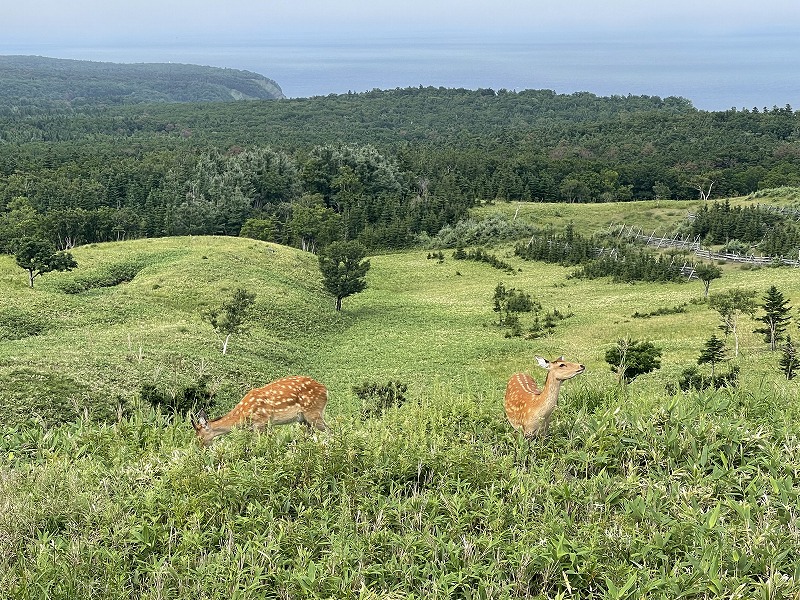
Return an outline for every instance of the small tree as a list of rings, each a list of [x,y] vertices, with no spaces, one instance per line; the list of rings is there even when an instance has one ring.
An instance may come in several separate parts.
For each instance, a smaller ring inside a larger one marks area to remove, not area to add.
[[[711,376],[713,381],[715,374],[715,368],[716,364],[721,362],[725,359],[726,351],[724,341],[719,339],[714,334],[706,343],[703,350],[697,360],[697,365],[707,364],[711,364]]]
[[[738,357],[739,353],[739,345],[738,330],[739,320],[742,315],[746,315],[753,316],[756,308],[755,299],[756,291],[739,288],[735,288],[726,292],[718,294],[712,294],[709,299],[709,305],[720,314],[722,321],[720,328],[724,331],[726,335],[733,334],[735,343],[734,356]]]
[[[619,340],[616,346],[608,350],[605,355],[606,362],[611,366],[611,370],[615,372],[621,385],[632,382],[639,375],[648,373],[660,368],[661,349],[647,341],[638,341],[627,338]]]
[[[29,272],[29,286],[33,289],[35,277],[53,271],[70,271],[78,266],[71,253],[56,251],[55,246],[48,241],[34,238],[25,238],[18,244],[15,254],[16,264]]]
[[[514,288],[507,289],[502,282],[496,286],[493,298],[493,310],[499,314],[499,325],[504,326],[513,314],[523,312],[530,312],[535,309],[541,309],[541,305],[537,302],[532,300],[529,294]]]
[[[342,299],[356,293],[363,291],[367,285],[365,276],[370,267],[370,260],[364,260],[366,253],[366,247],[358,241],[348,241],[344,242],[334,242],[328,245],[319,255],[319,263],[325,289],[335,297],[335,311],[341,311]]]
[[[764,339],[770,346],[770,350],[776,350],[778,344],[782,339],[790,318],[789,313],[791,308],[788,304],[788,300],[783,295],[773,284],[763,297],[764,301],[760,307],[764,310],[765,314],[756,320],[763,322],[764,326],[753,331],[764,334]]]
[[[720,278],[722,275],[722,269],[715,265],[710,263],[703,263],[701,262],[695,266],[695,274],[704,285],[704,297],[707,298],[711,281]]]
[[[789,380],[793,379],[800,368],[800,356],[798,356],[797,350],[792,341],[790,336],[787,335],[786,341],[782,349],[782,355],[779,364],[783,372],[787,378]]]
[[[231,336],[244,330],[255,302],[255,295],[242,288],[238,288],[230,299],[224,301],[220,307],[205,314],[204,318],[208,321],[217,333],[225,336],[222,347],[222,355],[226,354],[229,341]]]

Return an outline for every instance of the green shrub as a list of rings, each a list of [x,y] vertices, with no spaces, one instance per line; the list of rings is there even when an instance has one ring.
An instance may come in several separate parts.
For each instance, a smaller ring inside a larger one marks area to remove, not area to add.
[[[4,425],[10,427],[33,420],[42,422],[49,427],[59,425],[85,417],[93,421],[102,421],[115,420],[117,416],[117,407],[110,404],[93,402],[90,386],[64,375],[50,372],[41,372],[34,369],[19,369],[0,379],[0,396],[3,400],[4,413],[3,418]]]
[[[367,420],[371,418],[379,417],[390,408],[402,406],[406,401],[407,385],[397,381],[390,381],[385,384],[379,384],[375,382],[366,381],[361,384],[352,388],[354,393],[361,401],[361,410],[360,412],[362,420]]]
[[[724,373],[709,375],[700,372],[697,366],[691,365],[683,369],[677,383],[677,387],[682,391],[687,392],[692,390],[701,391],[708,389],[720,389],[724,387],[732,388],[738,384],[738,380],[740,368],[737,366],[732,367],[728,373]],[[674,384],[668,383],[666,389],[668,393],[675,393],[676,390]]]
[[[151,383],[141,385],[139,396],[142,401],[157,409],[165,410],[171,416],[185,416],[203,409],[208,413],[216,404],[215,394],[208,389],[208,376],[201,376],[196,383],[186,385],[176,392],[171,393]]]
[[[82,273],[70,278],[63,278],[58,286],[65,294],[78,294],[93,289],[111,287],[132,281],[144,266],[137,262],[104,265],[87,273]]]

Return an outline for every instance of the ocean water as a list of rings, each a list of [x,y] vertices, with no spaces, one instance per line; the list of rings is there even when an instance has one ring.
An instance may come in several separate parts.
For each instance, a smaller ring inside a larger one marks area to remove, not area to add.
[[[286,96],[293,98],[414,86],[432,86],[518,90],[529,89],[551,89],[558,93],[589,92],[599,95],[630,95],[681,96],[690,99],[695,107],[707,110],[782,106],[800,107],[800,36],[756,34],[682,36],[652,33],[637,35],[558,38],[537,36],[487,40],[405,37],[336,40],[304,39],[261,39],[237,44],[105,45],[0,45],[0,54],[32,54],[61,58],[117,62],[181,62],[255,71],[278,82]]]

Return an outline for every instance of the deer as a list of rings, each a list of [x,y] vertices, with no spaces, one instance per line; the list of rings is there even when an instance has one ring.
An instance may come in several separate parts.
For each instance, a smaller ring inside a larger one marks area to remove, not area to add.
[[[238,425],[248,425],[257,430],[262,430],[271,425],[280,425],[298,422],[320,431],[330,431],[323,417],[329,394],[326,387],[312,378],[305,376],[289,376],[272,382],[265,386],[249,391],[231,411],[222,417],[210,421],[202,408],[195,420],[192,416],[191,421],[198,439],[205,446],[209,446],[216,437],[226,434]]]
[[[540,366],[548,371],[543,389],[539,389],[538,385],[531,376],[523,372],[512,375],[507,385],[504,400],[504,406],[507,417],[514,429],[522,432],[525,438],[529,440],[538,435],[544,435],[549,425],[551,415],[556,406],[561,383],[586,371],[584,365],[565,361],[563,356],[551,362],[537,355],[536,360]]]

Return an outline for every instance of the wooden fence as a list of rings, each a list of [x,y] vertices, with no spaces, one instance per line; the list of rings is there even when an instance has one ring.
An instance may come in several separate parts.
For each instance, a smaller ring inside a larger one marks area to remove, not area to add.
[[[631,226],[609,226],[612,228],[619,227],[618,236],[636,240],[656,248],[671,248],[688,250],[692,252],[699,258],[708,260],[743,263],[757,266],[778,265],[785,265],[795,267],[800,267],[800,251],[797,260],[774,256],[757,256],[753,254],[746,254],[713,252],[701,247],[699,236],[692,239],[688,237],[680,238],[676,235],[672,238],[657,236],[655,231],[649,235],[645,234],[641,229],[635,229]]]

